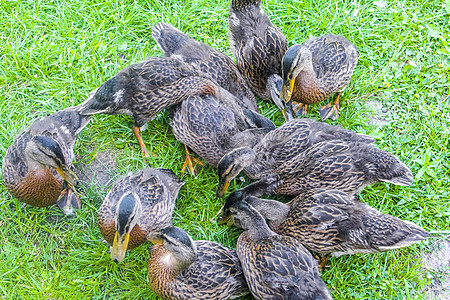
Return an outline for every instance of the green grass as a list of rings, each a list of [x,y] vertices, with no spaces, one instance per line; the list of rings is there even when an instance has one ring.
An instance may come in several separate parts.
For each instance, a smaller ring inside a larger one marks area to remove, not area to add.
[[[377,137],[377,146],[395,154],[410,167],[415,175],[415,183],[409,187],[399,187],[387,184],[377,184],[363,190],[362,200],[383,212],[415,222],[428,230],[448,230],[450,222],[450,150],[450,90],[450,47],[449,2],[420,0],[416,1],[393,0],[384,6],[382,1],[327,1],[267,0],[262,3],[274,23],[283,30],[291,44],[304,42],[309,36],[331,33],[344,35],[358,47],[361,56],[351,83],[342,96],[340,124],[344,127]],[[7,1],[0,1],[0,159],[4,155],[13,138],[39,117],[82,102],[89,92],[127,65],[151,56],[162,56],[151,36],[151,26],[160,21],[170,23],[198,39],[231,55],[228,45],[227,30],[228,3],[216,0],[180,1]],[[0,181],[0,297],[6,299],[105,299],[157,299],[147,286],[146,267],[149,245],[143,245],[129,253],[123,263],[116,265],[109,258],[107,245],[103,243],[96,221],[97,210],[108,190],[108,185],[82,189],[83,208],[72,218],[66,217],[55,207],[43,208],[25,207],[11,196]],[[347,256],[330,260],[331,267],[323,271],[323,277],[335,299],[422,299],[424,287],[429,280],[418,259],[423,251],[430,251],[427,242],[417,246],[381,254]],[[215,198],[217,176],[214,169],[207,166],[197,178],[187,175],[176,206],[173,222],[188,231],[194,238],[215,240],[234,248],[238,230],[219,226],[209,221],[221,206],[221,201]],[[97,115],[82,133],[76,145],[77,164],[88,163],[104,150],[117,152],[113,179],[146,166],[130,128],[133,122],[129,117]],[[180,170],[184,159],[183,146],[175,140],[168,123],[168,112],[162,112],[143,134],[148,150],[157,155],[150,160],[154,167],[172,168],[181,178]],[[369,119],[375,112],[365,104],[373,100],[381,101],[383,108],[381,114],[387,124],[383,126],[370,125]],[[282,124],[282,116],[273,103],[259,101],[260,110],[278,124]],[[248,184],[236,180],[229,190]],[[317,110],[310,110],[308,117],[318,118]]]

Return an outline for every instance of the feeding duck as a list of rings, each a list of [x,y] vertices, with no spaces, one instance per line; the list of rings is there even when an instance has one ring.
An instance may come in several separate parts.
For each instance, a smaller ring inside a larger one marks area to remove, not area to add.
[[[233,100],[235,97],[224,90],[222,91],[229,95],[221,98],[226,100],[222,101],[212,95],[204,96],[197,95],[189,97],[180,104],[171,108],[171,124],[173,132],[178,141],[182,142],[186,147],[186,152],[189,156],[188,147],[198,154],[212,166],[216,168],[220,159],[230,151],[236,148],[244,146],[252,147],[269,131],[275,129],[275,125],[271,121],[259,114],[249,109],[243,109]],[[195,171],[192,160],[195,158],[187,156],[183,170],[187,165],[194,175]]]
[[[219,222],[224,223],[230,215],[229,207],[238,202],[244,201],[253,207],[269,221],[270,228],[280,235],[292,237],[296,239],[309,250],[322,256],[321,267],[324,268],[328,255],[337,256],[358,253],[373,253],[406,247],[423,240],[430,235],[425,230],[409,221],[405,221],[390,215],[382,213],[366,204],[362,203],[355,197],[338,190],[317,189],[297,196],[287,204],[275,200],[261,199],[253,196],[243,197],[243,193],[239,191],[233,192],[226,200]]]
[[[162,23],[157,23],[152,29],[152,36],[166,56],[178,59],[193,66],[203,72],[209,74],[216,83],[237,97],[238,103],[241,107],[257,111],[256,99],[231,58],[223,53],[201,42],[195,40],[179,30],[168,24]]]
[[[172,225],[172,215],[176,198],[180,189],[184,182],[179,180],[175,174],[170,170],[164,169],[145,168],[122,178],[116,181],[102,203],[98,213],[98,222],[101,233],[106,241],[111,245],[111,259],[117,262],[122,261],[127,250],[133,249],[146,241],[148,233]]]
[[[344,129],[339,126],[335,126],[309,119],[293,119],[267,134],[253,147],[243,147],[237,148],[225,155],[218,164],[219,186],[217,192],[218,197],[223,197],[232,179],[236,177],[243,170],[251,179],[256,180],[263,178],[285,163],[293,159],[311,146],[323,141],[334,140],[348,141],[366,143],[372,143],[374,139],[366,135],[356,133],[352,131]]]
[[[317,143],[275,169],[268,172],[257,181],[241,189],[246,195],[260,196],[264,194],[273,194],[296,195],[307,192],[308,190],[322,188],[340,190],[350,195],[357,194],[368,185],[378,182],[387,182],[402,186],[412,185],[413,180],[412,171],[395,156],[388,152],[379,149],[368,143],[347,141],[330,140]],[[229,176],[233,178],[233,170],[239,170],[232,162],[227,169],[231,171]],[[245,166],[252,160],[240,161],[241,165]],[[219,183],[227,181],[219,179]]]
[[[317,262],[299,241],[291,237],[279,235],[269,228],[263,216],[250,205],[242,201],[233,204],[229,208],[230,215],[235,225],[246,230],[239,236],[236,247],[236,253],[240,260],[247,283],[253,296],[258,299],[331,299],[331,295],[320,277]]]
[[[158,112],[182,101],[191,95],[207,95],[216,93],[216,85],[208,75],[179,60],[165,57],[153,57],[143,62],[131,65],[120,71],[94,91],[82,105],[81,113],[87,115],[103,113],[108,114],[127,114],[134,118],[133,130],[144,156],[149,157],[139,129],[155,117]]]
[[[281,64],[283,56],[288,48],[288,44],[286,38],[279,28],[272,24],[269,18],[262,8],[260,0],[232,0],[230,5],[228,22],[229,28],[229,41],[231,50],[236,60],[237,67],[246,80],[251,90],[261,99],[272,99],[278,107],[284,111],[285,106],[277,96],[273,96],[278,89],[272,89],[269,87],[279,85],[281,89],[282,80],[280,77],[282,70]]]
[[[294,45],[289,48],[284,55],[282,61],[282,73],[283,85],[281,91],[281,102],[288,103],[287,107],[290,108],[292,102],[297,102],[301,104],[296,106],[295,111],[302,115],[306,115],[307,105],[321,102],[336,93],[336,97],[333,102],[322,107],[319,111],[322,120],[329,119],[336,120],[339,116],[339,96],[349,83],[360,55],[356,47],[344,37],[331,34],[320,37],[313,37],[309,39],[302,45]],[[287,116],[292,116],[288,112]]]
[[[378,149],[372,145],[364,142],[356,141],[328,140],[313,145],[286,162],[273,169],[269,170],[260,177],[259,181],[251,184],[242,189],[246,193],[258,196],[268,193],[269,194],[297,195],[311,189],[321,188],[336,189],[343,191],[351,195],[357,194],[368,185],[378,182],[389,182],[396,185],[407,186],[412,184],[413,178],[412,173],[407,166],[391,153]],[[231,152],[232,155],[224,156],[218,166],[226,171],[219,173],[219,185],[217,193],[219,197],[223,196],[229,184],[228,178],[235,178],[242,169],[247,167],[254,163],[254,156],[245,154],[249,152],[245,150],[243,154],[238,151]]]
[[[36,121],[14,140],[13,144],[8,149],[3,160],[3,182],[12,195],[20,201],[35,207],[46,207],[55,203],[62,209],[65,214],[73,214],[73,208],[80,209],[81,205],[79,197],[74,193],[73,188],[77,183],[77,178],[71,169],[74,157],[73,148],[77,135],[88,123],[91,117],[79,115],[79,107],[72,107],[56,112],[47,117],[42,118]]]
[[[148,238],[154,245],[151,249],[151,254],[147,262],[148,277],[151,289],[160,297],[167,299],[223,299],[236,298],[249,293],[239,260],[235,252],[215,242],[201,240],[195,241],[181,228],[169,226],[157,232],[149,233]]]

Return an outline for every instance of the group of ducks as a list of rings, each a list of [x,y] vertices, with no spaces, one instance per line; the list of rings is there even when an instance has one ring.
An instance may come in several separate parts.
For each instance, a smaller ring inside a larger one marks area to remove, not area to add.
[[[376,148],[371,137],[309,119],[296,119],[293,115],[306,114],[307,105],[320,102],[337,92],[336,99],[319,110],[322,119],[339,117],[339,93],[348,85],[359,56],[356,47],[343,37],[332,35],[309,39],[305,44],[288,47],[286,39],[280,30],[272,24],[260,5],[260,0],[232,0],[229,13],[229,31],[230,45],[237,64],[223,53],[191,38],[168,24],[158,23],[152,28],[152,35],[166,57],[154,57],[127,67],[96,89],[83,104],[60,111],[36,121],[16,139],[8,149],[3,162],[3,181],[14,197],[29,205],[43,207],[56,203],[68,214],[75,208],[81,208],[79,197],[73,190],[78,181],[72,170],[73,148],[77,135],[88,123],[92,114],[129,114],[135,119],[133,130],[144,156],[149,156],[139,130],[164,108],[170,108],[172,128],[176,138],[186,146],[186,161],[183,167],[195,173],[195,165],[203,163],[190,155],[189,148],[218,170],[219,180],[217,196],[223,198],[231,181],[243,171],[250,178],[257,181],[228,195],[218,219],[219,223],[228,223],[244,229],[234,251],[212,241],[194,241],[183,229],[172,226],[172,216],[178,192],[183,184],[171,170],[147,168],[124,177],[114,183],[99,210],[99,226],[102,235],[111,246],[111,258],[119,263],[128,251],[149,240],[154,243],[148,263],[148,280],[154,292],[165,299],[229,299],[250,293],[257,299],[332,299],[320,276],[319,265],[309,251],[321,256],[320,267],[324,268],[328,255],[378,252],[407,246],[426,238],[429,234],[417,225],[380,212],[359,201],[357,195],[365,186],[378,182],[386,182],[404,186],[412,184],[413,176],[408,167],[392,154]],[[278,128],[269,120],[258,113],[254,94],[263,99],[272,99],[282,111],[288,122]],[[281,194],[296,196],[288,203],[258,198],[265,194]]]

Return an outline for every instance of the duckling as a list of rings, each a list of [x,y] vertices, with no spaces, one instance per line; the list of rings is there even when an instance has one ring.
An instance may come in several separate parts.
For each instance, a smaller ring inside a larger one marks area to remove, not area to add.
[[[227,97],[224,97],[230,101],[221,101],[213,95],[203,96],[198,95],[189,97],[180,104],[171,108],[171,124],[173,132],[178,141],[186,145],[186,154],[189,155],[188,147],[203,158],[211,166],[216,167],[223,155],[238,147],[255,145],[265,134],[271,130],[275,129],[275,125],[271,121],[259,114],[249,109],[242,109],[233,99],[234,98],[229,92]],[[193,158],[187,157],[183,169],[188,166],[192,174],[195,174],[195,169],[192,162]]]
[[[201,42],[195,40],[184,33],[168,24],[162,23],[157,23],[152,29],[152,36],[166,56],[178,59],[193,66],[203,72],[209,74],[214,81],[220,86],[224,88],[232,94],[237,97],[238,103],[241,107],[257,112],[257,106],[255,98],[253,94],[231,58],[219,51]]]
[[[294,119],[287,122],[278,128],[271,131],[260,140],[253,148],[249,147],[243,147],[237,148],[222,157],[218,165],[219,182],[218,193],[218,197],[222,197],[227,189],[231,180],[243,171],[253,180],[261,179],[284,163],[291,160],[304,151],[309,147],[322,141],[331,140],[353,141],[357,142],[370,143],[374,142],[374,139],[366,135],[354,133],[339,126],[335,126],[309,119]]]
[[[263,216],[250,205],[245,202],[241,201],[230,206],[229,211],[234,225],[245,230],[238,238],[236,249],[237,256],[241,262],[244,274],[251,293],[257,299],[332,299],[330,294],[320,277],[317,262],[307,250],[294,238],[279,235],[269,228]]]
[[[79,115],[79,107],[72,107],[56,112],[47,117],[42,118],[34,122],[31,126],[18,136],[6,152],[3,162],[3,182],[14,198],[29,205],[39,207],[46,207],[55,203],[62,209],[65,214],[73,214],[73,208],[80,209],[81,205],[79,197],[74,193],[73,188],[77,183],[77,178],[72,169],[72,162],[74,158],[73,147],[79,133],[88,123],[91,117]]]
[[[281,64],[283,56],[288,48],[288,44],[286,38],[279,28],[272,24],[269,18],[262,8],[260,0],[232,0],[230,5],[228,22],[229,28],[229,41],[231,50],[236,60],[237,67],[246,80],[251,90],[261,99],[272,99],[278,107],[284,111],[285,106],[278,97],[273,97],[273,92],[270,88],[270,83],[282,82],[281,75],[282,69]]]
[[[321,37],[313,37],[309,39],[302,45],[294,45],[289,48],[284,55],[282,61],[282,73],[283,85],[281,91],[281,102],[288,103],[287,107],[291,107],[292,100],[301,104],[294,109],[302,115],[306,115],[307,105],[321,102],[336,93],[338,94],[332,104],[325,105],[319,110],[322,121],[329,118],[335,121],[339,116],[339,97],[341,92],[346,88],[350,81],[354,70],[360,56],[356,46],[342,36],[329,34]]]
[[[179,180],[175,174],[170,170],[166,169],[161,169],[145,168],[120,179],[115,182],[103,202],[98,213],[98,222],[101,233],[106,241],[111,245],[111,259],[116,262],[122,261],[125,255],[127,249],[130,250],[144,243],[149,232],[157,230],[172,225],[171,220],[176,198],[180,189],[184,182]]]
[[[147,262],[148,277],[151,289],[160,297],[167,299],[227,299],[240,297],[249,293],[239,260],[235,252],[215,242],[201,240],[196,242],[181,228],[169,226],[158,232],[149,233],[148,238],[154,245],[151,249],[151,255]]]
[[[252,196],[242,198],[243,193],[239,191],[234,192],[227,198],[219,223],[225,222],[230,215],[229,207],[240,201],[244,201],[253,207],[269,221],[270,228],[280,235],[292,237],[297,240],[310,251],[320,254],[322,258],[320,266],[324,267],[329,255],[336,256],[359,253],[375,253],[409,246],[428,237],[429,233],[420,227],[411,222],[402,220],[393,216],[382,213],[366,204],[359,201],[357,197],[351,196],[341,191],[330,189],[318,189],[297,196],[287,204],[274,200],[262,199]]]
[[[261,177],[259,181],[251,184],[241,189],[246,195],[260,196],[264,194],[273,194],[296,195],[306,192],[311,189],[323,188],[330,189],[337,189],[351,195],[357,194],[368,185],[378,182],[387,182],[402,186],[412,185],[413,180],[412,171],[395,156],[388,152],[378,149],[372,145],[362,142],[351,142],[331,140],[315,144],[275,169],[268,172]],[[229,168],[231,176],[236,175],[232,170],[239,170],[231,163]],[[220,178],[218,183],[227,181]],[[246,167],[245,162],[240,162]]]
[[[133,130],[144,156],[149,157],[139,129],[155,117],[157,113],[184,100],[191,95],[207,95],[216,93],[216,84],[212,82],[210,76],[179,60],[163,57],[153,57],[143,62],[131,65],[120,71],[94,91],[82,105],[81,114],[88,115],[103,113],[108,114],[127,114],[134,118]]]

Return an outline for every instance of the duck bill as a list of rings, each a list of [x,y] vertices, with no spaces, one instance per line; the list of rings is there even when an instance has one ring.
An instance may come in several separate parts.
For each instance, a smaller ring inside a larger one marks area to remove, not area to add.
[[[130,234],[126,233],[122,236],[120,236],[116,231],[115,235],[112,248],[111,249],[111,258],[113,261],[117,263],[122,261],[123,260],[127,250],[129,239],[129,235]]]
[[[71,186],[76,186],[78,182],[78,178],[76,174],[71,170],[65,167],[61,166],[56,169],[56,170],[59,175]]]
[[[231,216],[231,215],[224,213],[226,212],[221,212],[223,213],[217,218],[217,222],[219,225],[226,224],[229,226],[230,226],[230,221],[232,221]]]
[[[287,103],[291,98],[293,92],[295,81],[295,79],[293,79],[289,81],[289,85],[285,84],[283,84],[282,88],[280,93],[281,99],[284,103]]]
[[[219,182],[219,185],[217,191],[217,197],[222,198],[225,194],[230,184],[230,181],[228,180],[224,180],[224,182]]]

